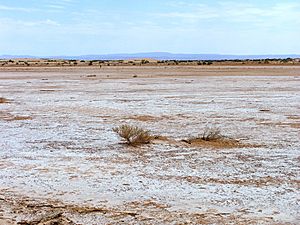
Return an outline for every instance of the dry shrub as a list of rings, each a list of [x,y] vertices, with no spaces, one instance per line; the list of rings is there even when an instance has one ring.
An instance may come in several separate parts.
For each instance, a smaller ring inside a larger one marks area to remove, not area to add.
[[[203,140],[208,141],[213,141],[222,139],[224,137],[221,134],[221,130],[219,128],[213,127],[206,127],[204,130],[203,134],[199,137]]]
[[[215,127],[206,127],[203,132],[203,133],[198,135],[198,136],[190,138],[186,140],[182,140],[182,141],[190,144],[195,142],[204,141],[209,141],[213,142],[223,140],[224,138],[224,137],[221,133],[220,129]]]
[[[240,143],[239,140],[236,140],[222,135],[220,129],[215,127],[206,127],[203,132],[203,133],[199,135],[196,137],[190,138],[186,140],[181,140],[186,143],[187,143],[192,146],[198,146],[205,147],[222,149],[225,148],[235,148],[240,147],[238,148],[247,147],[260,147],[259,145],[255,145],[249,144]]]
[[[149,131],[143,129],[136,126],[125,125],[121,125],[121,126],[114,128],[113,127],[113,131],[117,133],[121,138],[125,139],[126,143],[133,146],[143,144],[147,144],[151,142],[152,139],[153,141],[153,136],[151,136]]]

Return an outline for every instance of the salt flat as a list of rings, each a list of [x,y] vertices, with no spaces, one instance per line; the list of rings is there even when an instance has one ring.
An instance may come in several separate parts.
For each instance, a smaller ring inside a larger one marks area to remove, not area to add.
[[[189,66],[149,67],[138,66],[134,67],[70,68],[0,68],[0,97],[10,100],[0,105],[0,223],[14,224],[24,222],[40,224],[58,221],[63,224],[212,224],[254,224],[297,224],[299,220],[299,173],[300,143],[299,139],[300,117],[300,67],[294,66],[227,66],[221,67]],[[152,144],[135,147],[124,145],[112,128],[122,124],[136,125],[150,130],[153,135],[160,136]],[[225,136],[244,144],[239,146],[190,145],[181,141],[200,133],[208,126],[218,127]]]

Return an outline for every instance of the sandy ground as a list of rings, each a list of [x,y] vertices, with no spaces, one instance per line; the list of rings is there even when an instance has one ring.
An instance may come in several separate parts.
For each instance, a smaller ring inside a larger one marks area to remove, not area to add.
[[[299,192],[300,132],[300,67],[270,67],[172,67],[42,68],[0,68],[0,96],[8,100],[0,104],[0,224],[190,224],[296,224],[300,222]],[[125,146],[111,128],[122,124],[137,125],[150,130],[154,135],[162,136],[151,144],[138,147]],[[227,146],[221,144],[203,143],[191,145],[181,141],[201,133],[206,126],[218,127],[228,138],[239,141],[240,145]]]

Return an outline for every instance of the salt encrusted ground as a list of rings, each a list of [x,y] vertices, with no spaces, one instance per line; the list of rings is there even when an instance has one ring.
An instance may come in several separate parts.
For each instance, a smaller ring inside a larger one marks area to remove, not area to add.
[[[299,224],[299,175],[300,81],[300,67],[258,68],[254,68],[232,67],[216,68],[183,67],[151,68],[131,67],[127,68],[77,69],[34,69],[27,71],[8,70],[0,72],[0,97],[10,100],[0,104],[0,224],[49,224],[56,221],[62,224],[229,224]],[[113,127],[126,123],[139,126],[151,130],[152,134],[166,137],[155,140],[153,144],[135,148],[124,145],[112,131]],[[229,147],[209,144],[189,145],[181,141],[202,132],[207,125],[219,127],[224,135],[240,142],[241,146]]]

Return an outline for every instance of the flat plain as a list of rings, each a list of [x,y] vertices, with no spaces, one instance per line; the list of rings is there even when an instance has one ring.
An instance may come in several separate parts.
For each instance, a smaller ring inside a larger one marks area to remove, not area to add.
[[[93,67],[4,67],[0,68],[0,118],[0,224],[287,224],[298,224],[300,219],[299,197],[300,123],[300,66],[107,66]],[[124,144],[111,129],[122,124],[135,125],[149,130],[157,138],[150,144],[134,147]],[[217,127],[228,140],[234,140],[236,144],[209,142],[190,144],[183,141],[202,133],[208,127]]]

